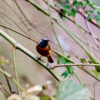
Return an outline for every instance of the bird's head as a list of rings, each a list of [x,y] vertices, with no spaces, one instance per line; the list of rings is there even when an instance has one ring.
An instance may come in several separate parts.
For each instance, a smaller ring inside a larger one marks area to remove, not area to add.
[[[41,41],[48,43],[50,40],[46,38],[44,38],[40,40],[43,40]]]
[[[48,44],[48,43],[50,40],[46,38],[44,38],[40,40],[37,45],[41,47],[42,48],[46,47]]]

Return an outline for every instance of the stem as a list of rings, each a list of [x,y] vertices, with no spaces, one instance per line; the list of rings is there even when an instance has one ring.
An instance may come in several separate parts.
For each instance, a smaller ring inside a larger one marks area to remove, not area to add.
[[[11,95],[11,93],[9,93],[9,92],[1,82],[0,83],[0,84],[9,95]]]
[[[3,14],[0,10],[0,13],[6,17],[10,20],[22,31],[26,34],[28,35],[27,32],[26,32],[21,28],[20,28],[14,20],[11,19],[13,18],[8,17],[4,12]]]
[[[82,80],[79,78],[75,71],[73,71],[74,74],[81,84],[83,84]]]
[[[73,20],[80,31],[83,35],[89,46],[91,52],[93,55],[93,52],[90,44],[84,33],[83,33],[81,29],[77,24],[73,16],[72,15]]]
[[[18,84],[19,84],[19,82],[17,72],[16,62],[15,55],[16,47],[14,45],[13,50],[13,57],[14,69],[16,80]],[[20,96],[20,90],[18,86],[18,92]]]
[[[12,94],[12,90],[11,85],[7,76],[5,75],[4,75],[6,79],[7,83],[8,86],[11,94]],[[2,65],[1,68],[5,71],[4,67]]]
[[[54,69],[55,68],[59,67],[72,66],[100,66],[100,64],[61,64],[59,65],[51,66],[50,68]]]
[[[88,19],[86,17],[86,24],[88,28],[91,33],[91,35],[97,47],[99,48],[99,45],[97,41],[94,37],[93,33],[88,23]]]
[[[89,2],[91,7],[94,9],[98,9],[98,7],[90,0],[87,1]],[[98,10],[98,14],[100,15],[100,10]]]
[[[20,85],[20,83],[19,85],[13,77],[12,79],[12,76],[8,73],[2,69],[0,67],[0,72],[10,78],[13,82],[14,83],[19,87],[21,91],[25,92],[25,91]]]
[[[57,41],[61,51],[63,55],[65,55],[60,43],[56,32],[55,29],[52,18],[51,13],[50,7],[49,0],[47,0],[48,4],[48,6],[50,18],[52,28]]]
[[[86,73],[90,75],[98,81],[100,82],[100,80],[92,74],[86,70],[82,68],[81,67],[82,70],[86,72]]]
[[[18,33],[18,34],[23,36],[37,43],[37,41],[33,39],[29,36],[19,32],[13,29],[8,27],[8,26],[0,24],[0,26],[8,29],[16,33]]]
[[[88,43],[84,40],[75,34],[71,31],[71,35],[72,34],[81,41],[88,45]],[[98,51],[99,53],[100,51],[100,49],[97,48],[90,44],[92,48]]]

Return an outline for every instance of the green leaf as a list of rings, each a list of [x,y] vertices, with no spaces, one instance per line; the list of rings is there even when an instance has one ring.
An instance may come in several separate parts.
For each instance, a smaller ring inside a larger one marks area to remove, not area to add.
[[[92,70],[92,71],[97,77],[99,74],[96,70]]]
[[[67,9],[63,9],[63,14],[65,15],[67,11],[65,10]]]
[[[60,64],[60,59],[58,59],[57,62],[57,64]]]
[[[40,100],[51,100],[51,97],[47,95],[42,95],[40,98]]]
[[[98,63],[95,59],[88,55],[90,59],[94,64],[98,64]],[[96,71],[99,72],[100,72],[100,66],[95,66]]]
[[[100,28],[100,22],[97,22],[97,24]]]
[[[63,72],[61,76],[63,76],[65,79],[68,75],[68,71],[66,70],[67,71]]]
[[[77,2],[78,7],[79,6],[83,6],[83,3],[81,2]]]
[[[66,4],[63,6],[67,9],[70,9],[70,6],[67,4]]]
[[[58,1],[57,3],[56,1],[56,5],[62,9],[65,9],[64,4],[63,6],[62,2]]]
[[[71,76],[69,75],[73,76],[73,74],[69,66],[67,66],[68,75]]]
[[[73,71],[71,71],[75,69],[74,68],[70,66],[71,67],[67,66],[66,67],[66,71],[63,72],[61,76],[63,76],[65,79],[68,75],[69,77],[73,76]]]
[[[94,4],[95,2],[94,6],[96,3],[96,6],[100,6],[100,0],[91,0]]]
[[[96,71],[100,73],[100,66],[95,66],[96,70]]]
[[[88,15],[88,21],[92,20],[91,19],[91,15],[89,13]]]
[[[58,89],[57,87],[57,92],[56,96],[57,100],[89,100],[90,94],[88,90],[89,89],[87,89],[85,84],[79,85],[74,82],[75,81],[68,79],[70,80],[61,81],[59,84]]]
[[[89,9],[90,14],[93,13],[95,12],[91,10],[90,11]]]
[[[89,0],[85,0],[87,4],[88,2],[89,4]]]
[[[62,16],[62,20],[65,21],[65,17]]]
[[[90,5],[90,3],[85,3],[87,4],[84,4],[83,8],[85,9],[86,6]]]
[[[80,61],[83,63],[85,63],[85,59],[84,58],[80,58]]]
[[[93,18],[97,21],[99,21],[100,20],[100,16],[98,15],[97,15]]]
[[[94,12],[96,15],[99,10],[98,8],[95,8]]]
[[[78,1],[74,0],[73,5],[72,3],[73,6],[77,4],[77,2]]]
[[[60,59],[60,61],[64,64],[66,64],[66,62],[64,58]]]
[[[91,64],[93,62],[90,60],[87,61]]]
[[[70,58],[71,56],[72,55],[68,55],[67,58]]]
[[[88,14],[87,10],[85,13]]]
[[[69,64],[70,64],[74,63],[69,60],[69,59],[65,59],[65,62]]]
[[[75,13],[76,13],[74,9],[71,9],[71,14],[74,18],[75,17]]]
[[[69,17],[71,14],[68,10],[67,13]]]
[[[57,55],[58,58],[62,58],[62,56],[58,54]]]

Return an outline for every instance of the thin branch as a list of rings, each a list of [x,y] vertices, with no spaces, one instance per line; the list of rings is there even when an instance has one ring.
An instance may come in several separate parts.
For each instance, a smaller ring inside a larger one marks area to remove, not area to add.
[[[24,13],[23,11],[18,4],[16,0],[14,0],[18,8],[21,12],[21,13],[25,18],[29,24],[30,25],[38,31],[39,33],[43,34],[43,32],[38,29],[27,17]]]
[[[11,93],[9,93],[9,92],[1,82],[0,83],[0,84],[9,95],[11,95]]]
[[[73,20],[80,31],[84,37],[88,44],[91,52],[93,55],[93,51],[89,42],[85,35],[82,31],[81,29],[77,24],[73,16],[72,15]]]
[[[72,34],[81,41],[88,45],[88,43],[77,35],[75,34],[71,31]],[[90,44],[92,48],[98,51],[99,53],[100,51],[100,49],[97,48]]]
[[[23,36],[37,43],[38,42],[29,36],[19,32],[18,31],[7,26],[2,24],[0,24],[0,26],[8,29],[16,33],[18,33],[18,34]]]
[[[86,73],[90,75],[98,81],[100,82],[100,80],[92,74],[83,68],[81,68],[82,70],[86,72]],[[78,68],[80,68],[79,66]]]
[[[13,58],[14,70],[15,75],[17,83],[19,84],[19,82],[17,72],[16,61],[15,57],[16,45],[14,45],[13,50]],[[20,96],[20,88],[18,86],[18,92]]]
[[[6,17],[10,20],[22,31],[26,34],[28,35],[25,31],[16,24],[16,22],[9,17],[8,18],[8,14],[7,16],[4,12],[3,14],[0,10],[0,13]]]
[[[11,95],[13,91],[12,90],[11,85],[7,76],[4,74],[5,78],[6,78],[7,84],[9,88]],[[3,66],[0,67],[5,71],[5,68],[4,70]]]
[[[52,28],[57,41],[61,51],[63,55],[65,55],[60,43],[56,32],[55,29],[54,24],[52,19],[50,7],[49,0],[47,0],[48,4],[48,7],[50,18]]]
[[[79,9],[78,11],[85,19],[89,16],[85,13],[84,13],[82,9]],[[99,27],[94,19],[92,19],[89,21],[93,23],[91,24],[93,24],[99,28]]]
[[[95,10],[96,9],[98,9],[98,7],[90,0],[87,1],[89,2],[91,7]],[[100,16],[100,10],[97,11]],[[99,9],[100,9],[100,8],[99,7]]]
[[[25,92],[25,91],[20,85],[20,83],[19,85],[13,77],[12,79],[12,76],[8,73],[2,69],[0,67],[0,72],[5,75],[12,80],[13,84],[14,83],[19,87],[21,91]]]
[[[24,25],[27,29],[30,34],[31,34],[28,28],[27,27],[27,26],[23,21],[18,15],[15,11],[16,10],[12,9],[12,7],[7,4],[5,0],[3,0],[8,7],[14,12],[17,17],[19,17],[20,20]]]
[[[94,41],[97,47],[99,48],[99,45],[97,41],[94,37],[93,33],[88,23],[87,18],[86,19],[86,24],[89,30]]]
[[[58,67],[62,67],[69,66],[67,67],[76,66],[99,66],[100,68],[100,64],[82,64],[78,63],[80,64],[63,64],[51,66],[49,67],[53,69]]]

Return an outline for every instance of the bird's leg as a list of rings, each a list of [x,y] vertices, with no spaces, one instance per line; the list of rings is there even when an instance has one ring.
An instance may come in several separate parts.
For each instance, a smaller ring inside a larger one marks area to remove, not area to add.
[[[37,60],[39,60],[37,61],[41,60],[41,56],[42,57],[41,55]]]
[[[46,66],[49,68],[50,67],[49,64],[48,62]]]

